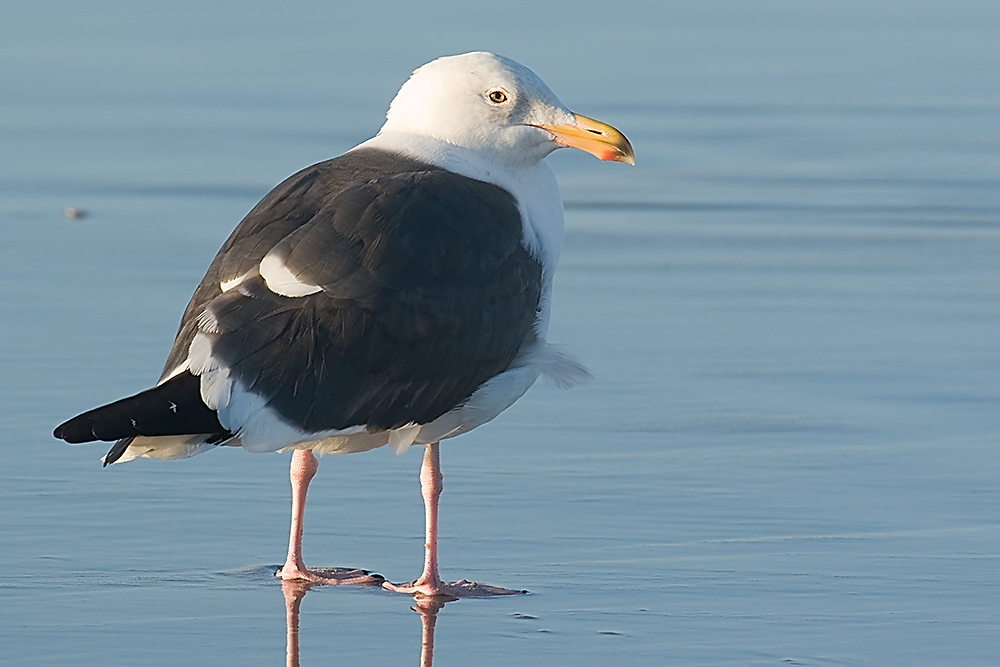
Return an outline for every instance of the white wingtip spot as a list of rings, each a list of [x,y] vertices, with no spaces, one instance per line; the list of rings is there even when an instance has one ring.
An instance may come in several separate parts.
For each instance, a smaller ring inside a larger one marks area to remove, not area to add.
[[[268,288],[274,293],[288,297],[300,297],[319,292],[323,289],[318,286],[305,283],[299,280],[275,254],[269,253],[264,257],[259,266],[259,272]]]

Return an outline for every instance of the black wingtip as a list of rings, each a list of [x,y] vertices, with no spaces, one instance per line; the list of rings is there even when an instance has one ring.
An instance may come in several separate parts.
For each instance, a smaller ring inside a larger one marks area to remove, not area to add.
[[[133,435],[116,441],[105,457],[104,456],[103,467],[105,467],[118,461],[123,455],[135,438]]]
[[[231,435],[220,425],[216,412],[205,405],[200,395],[200,378],[186,370],[160,385],[78,415],[57,427],[53,432],[54,436],[74,445],[97,440],[116,442],[108,457],[112,463],[119,459],[130,442],[123,442],[125,438],[204,434],[221,437]]]
[[[69,420],[56,427],[53,431],[53,437],[66,441],[71,444],[79,444],[96,440],[97,438],[92,431],[92,419],[88,418],[89,413],[85,413]]]

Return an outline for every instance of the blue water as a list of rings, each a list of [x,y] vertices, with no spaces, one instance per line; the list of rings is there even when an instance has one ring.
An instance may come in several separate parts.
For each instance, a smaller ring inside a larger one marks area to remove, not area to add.
[[[1000,51],[995,45],[1000,5],[987,2],[875,2],[827,4],[786,2],[600,3],[339,7],[332,3],[18,3],[0,22],[0,352],[4,466],[0,475],[0,663],[13,665],[280,664],[291,647],[303,664],[419,664],[425,622],[410,598],[370,589],[312,589],[289,618],[281,585],[270,574],[284,558],[288,508],[287,456],[220,451],[179,462],[138,461],[102,470],[103,446],[70,447],[50,438],[52,426],[80,411],[144,388],[157,377],[187,298],[222,241],[256,200],[289,173],[347,149],[377,131],[390,97],[412,68],[439,55],[483,48],[505,53],[535,69],[572,109],[619,126],[637,148],[635,169],[564,151],[551,156],[567,203],[567,240],[557,280],[551,336],[591,366],[597,380],[569,393],[541,384],[494,423],[443,446],[442,575],[531,590],[528,596],[451,602],[436,614],[433,658],[436,665],[575,664],[1000,664]],[[399,457],[382,451],[323,459],[307,505],[305,556],[313,566],[364,566],[399,582],[418,575],[423,537],[416,450]],[[88,212],[79,220],[62,217],[65,206]]]

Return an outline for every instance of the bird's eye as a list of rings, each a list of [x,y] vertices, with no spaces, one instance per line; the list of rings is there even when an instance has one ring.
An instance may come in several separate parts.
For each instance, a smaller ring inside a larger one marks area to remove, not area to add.
[[[495,104],[502,104],[508,101],[508,95],[504,90],[500,89],[492,89],[487,94],[487,99],[491,102]]]

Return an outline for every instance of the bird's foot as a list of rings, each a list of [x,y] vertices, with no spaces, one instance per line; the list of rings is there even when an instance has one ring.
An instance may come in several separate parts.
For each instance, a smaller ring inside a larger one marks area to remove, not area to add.
[[[386,581],[381,575],[371,573],[365,570],[345,568],[325,568],[313,569],[286,565],[275,572],[275,576],[285,581],[302,581],[324,585],[381,585]]]
[[[527,594],[528,590],[515,590],[468,581],[463,579],[452,583],[420,581],[419,579],[413,582],[402,584],[396,584],[386,581],[382,582],[382,587],[387,590],[400,593],[413,594],[418,600],[424,598],[434,598],[449,601],[465,597],[486,597]]]

